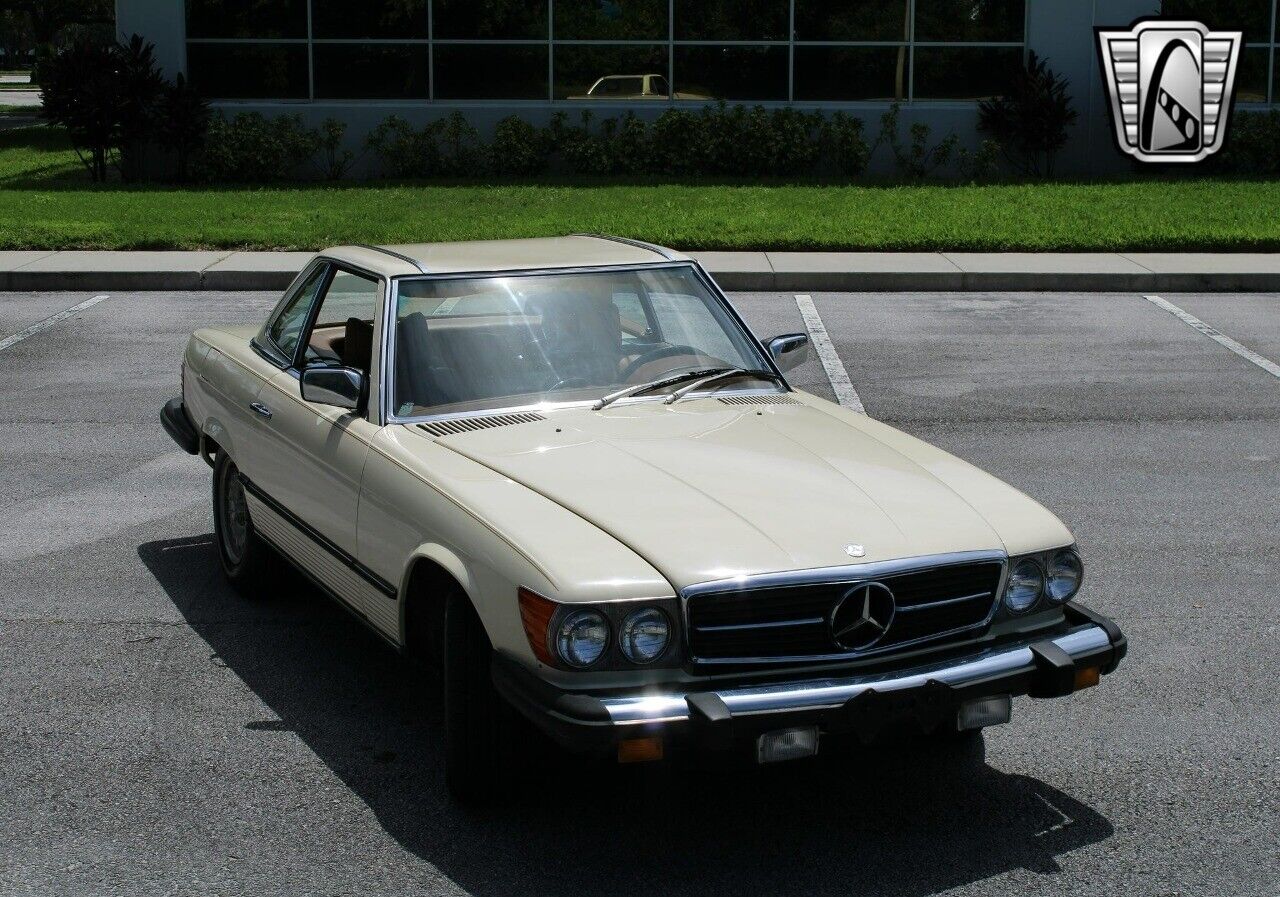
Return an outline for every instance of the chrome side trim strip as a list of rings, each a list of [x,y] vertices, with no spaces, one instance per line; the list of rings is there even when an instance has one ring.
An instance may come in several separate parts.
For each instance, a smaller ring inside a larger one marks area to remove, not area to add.
[[[971,656],[893,672],[860,676],[835,677],[725,689],[714,691],[734,716],[805,710],[835,709],[866,691],[886,692],[918,688],[933,680],[955,687],[979,684],[989,679],[1035,672],[1035,658],[1030,646],[1043,638],[1031,638],[1016,644],[993,649]],[[614,726],[688,721],[689,713],[686,691],[669,693],[601,699]],[[1095,624],[1088,624],[1050,640],[1074,658],[1108,648],[1111,644],[1105,630]]]

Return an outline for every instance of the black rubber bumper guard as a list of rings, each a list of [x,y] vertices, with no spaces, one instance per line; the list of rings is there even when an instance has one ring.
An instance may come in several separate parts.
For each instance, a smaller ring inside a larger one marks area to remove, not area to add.
[[[160,417],[163,428],[171,437],[186,453],[194,455],[199,452],[200,442],[198,433],[185,409],[182,398],[170,399],[162,408]]]
[[[956,687],[932,678],[915,688],[879,692],[870,688],[836,708],[806,709],[735,715],[715,690],[687,693],[685,720],[618,724],[599,696],[566,692],[541,679],[510,658],[495,656],[493,671],[495,686],[516,708],[563,747],[583,753],[608,755],[622,739],[658,734],[674,742],[689,742],[699,749],[721,750],[767,731],[796,726],[819,725],[824,731],[872,741],[887,728],[913,727],[926,732],[954,723],[956,710],[963,702],[987,696],[1007,694],[1046,698],[1067,696],[1075,691],[1077,667],[1098,667],[1101,674],[1112,673],[1127,652],[1127,640],[1113,621],[1075,602],[1064,607],[1069,627],[1092,624],[1105,631],[1109,646],[1076,660],[1049,638],[1026,645],[1034,659],[1033,669]],[[723,690],[733,687],[719,680],[716,688]]]

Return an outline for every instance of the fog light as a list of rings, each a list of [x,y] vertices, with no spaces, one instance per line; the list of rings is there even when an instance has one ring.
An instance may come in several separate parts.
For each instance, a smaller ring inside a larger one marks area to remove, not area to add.
[[[1074,685],[1075,690],[1080,690],[1098,685],[1100,681],[1100,669],[1097,667],[1086,667],[1075,670]]]
[[[969,730],[1007,723],[1011,718],[1011,696],[1006,694],[987,697],[966,702],[960,706],[957,716],[957,726],[959,730]]]
[[[617,748],[617,759],[619,763],[628,763],[645,762],[662,760],[664,755],[664,745],[661,738],[656,736],[627,739],[619,742]]]
[[[818,747],[818,729],[814,727],[804,727],[779,730],[762,734],[757,740],[757,762],[763,764],[803,758],[816,755]]]

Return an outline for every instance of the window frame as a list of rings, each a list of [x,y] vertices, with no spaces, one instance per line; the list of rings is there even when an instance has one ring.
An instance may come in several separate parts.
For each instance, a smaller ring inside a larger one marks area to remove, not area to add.
[[[1019,41],[918,41],[916,35],[917,0],[909,0],[909,28],[904,40],[883,41],[867,40],[797,40],[795,30],[796,0],[787,0],[789,23],[785,40],[677,39],[675,30],[675,0],[667,0],[667,33],[664,38],[625,39],[619,38],[570,39],[557,37],[555,25],[555,0],[547,0],[546,35],[516,38],[443,38],[436,35],[434,2],[428,0],[426,37],[384,38],[320,38],[315,36],[311,0],[307,0],[308,24],[305,38],[186,38],[184,44],[305,44],[308,64],[306,98],[243,98],[210,97],[217,101],[249,102],[260,101],[285,104],[316,103],[315,47],[333,44],[375,44],[417,48],[425,56],[427,71],[427,98],[372,97],[365,100],[331,99],[326,103],[363,103],[373,100],[389,107],[456,106],[523,108],[576,108],[582,103],[557,96],[556,49],[574,46],[640,45],[665,48],[666,64],[663,74],[667,81],[669,94],[605,100],[610,104],[627,106],[665,104],[688,108],[705,107],[715,100],[677,97],[683,90],[674,73],[677,48],[712,47],[786,48],[787,60],[784,96],[771,100],[741,99],[732,103],[758,103],[768,106],[799,104],[807,108],[882,109],[887,101],[881,99],[797,100],[795,86],[796,49],[810,47],[882,47],[905,48],[907,57],[907,83],[903,98],[895,102],[943,107],[974,107],[978,99],[917,99],[915,91],[916,48],[1017,48],[1026,59],[1030,0],[1023,0],[1023,32]],[[546,95],[519,99],[481,98],[440,99],[437,95],[437,47],[470,45],[529,46],[544,48]],[[1277,46],[1275,19],[1276,0],[1272,0],[1272,41],[1247,45],[1269,48],[1268,103],[1275,102],[1275,54]]]
[[[410,282],[471,280],[489,278],[568,275],[582,273],[600,274],[685,268],[692,271],[696,279],[739,329],[749,346],[758,351],[766,369],[777,375],[779,380],[770,386],[737,390],[736,395],[775,394],[780,387],[785,394],[794,391],[776,364],[767,347],[753,332],[722,290],[697,262],[692,260],[672,260],[651,263],[459,272],[443,274],[404,275],[391,278],[382,325],[380,371],[379,410],[384,424],[413,424],[488,416],[500,413],[581,407],[591,407],[598,399],[545,402],[522,405],[497,405],[480,409],[421,415],[398,416],[393,406],[395,392],[394,369],[396,320],[401,283]],[[618,405],[664,401],[666,396],[629,397],[619,401]],[[646,306],[647,315],[653,311]]]

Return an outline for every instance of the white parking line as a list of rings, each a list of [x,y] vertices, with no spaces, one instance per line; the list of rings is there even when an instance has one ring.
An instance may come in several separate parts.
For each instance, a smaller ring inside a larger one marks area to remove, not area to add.
[[[858,394],[854,388],[814,304],[810,295],[796,295],[795,298],[806,327],[830,383],[840,405],[858,413],[866,414],[866,410]]]
[[[1280,379],[1280,366],[1266,358],[1257,354],[1194,316],[1159,296],[1148,295],[1144,298],[1178,318],[1204,335],[1215,341],[1276,377]]]
[[[93,297],[75,306],[58,313],[26,328],[0,341],[0,351],[18,343],[37,333],[47,329],[68,318],[108,298],[109,294],[102,294]]]

